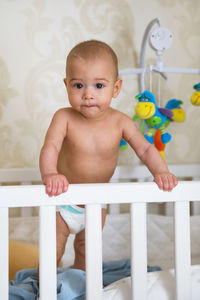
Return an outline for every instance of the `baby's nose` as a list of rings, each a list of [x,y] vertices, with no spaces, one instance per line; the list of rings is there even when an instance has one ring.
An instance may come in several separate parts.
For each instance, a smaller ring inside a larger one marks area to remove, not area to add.
[[[89,88],[85,88],[84,95],[84,99],[94,99],[94,97],[91,89]]]

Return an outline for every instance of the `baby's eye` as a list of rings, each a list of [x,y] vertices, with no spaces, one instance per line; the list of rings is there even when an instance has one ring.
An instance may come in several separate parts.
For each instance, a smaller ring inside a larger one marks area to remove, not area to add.
[[[103,84],[101,83],[97,83],[96,86],[96,88],[101,89],[103,88]]]
[[[80,89],[84,86],[80,83],[76,83],[74,86],[75,88]]]

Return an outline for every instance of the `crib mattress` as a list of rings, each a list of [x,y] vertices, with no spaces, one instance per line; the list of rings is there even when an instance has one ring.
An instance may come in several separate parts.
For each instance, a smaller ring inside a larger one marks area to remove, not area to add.
[[[165,300],[173,300],[176,298],[175,291],[174,270],[170,268],[169,270],[159,271],[148,273],[147,278],[147,288],[148,300],[156,300],[160,299]],[[106,287],[103,291],[103,300],[131,300],[131,277],[126,278],[122,279],[113,283]],[[191,267],[191,277],[192,291],[191,300],[199,300],[200,290],[200,265],[196,265]]]

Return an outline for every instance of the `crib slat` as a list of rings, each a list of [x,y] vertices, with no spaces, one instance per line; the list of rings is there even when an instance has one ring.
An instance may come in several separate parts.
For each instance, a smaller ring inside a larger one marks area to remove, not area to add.
[[[109,214],[120,214],[120,204],[110,204],[109,207]]]
[[[165,215],[168,216],[173,216],[174,211],[174,207],[173,203],[167,202],[165,204]]]
[[[40,207],[40,266],[39,270],[40,282],[40,300],[44,300],[48,299],[55,300],[57,299],[57,287],[56,264],[56,211],[55,206],[50,206],[46,207]]]
[[[8,208],[1,208],[0,211],[1,228],[0,233],[1,248],[0,249],[0,266],[2,277],[1,275],[0,286],[0,299],[7,300],[8,300],[8,282],[9,278],[8,265],[9,265],[8,260],[9,259],[8,254],[9,247],[8,246],[8,239],[9,235],[8,228]]]
[[[136,300],[147,299],[147,240],[146,217],[146,203],[132,203],[131,206],[131,264],[131,269],[132,291],[132,300]]]
[[[21,207],[20,211],[21,215],[21,217],[28,217],[32,216],[32,209],[33,211],[32,207]],[[21,185],[30,185],[33,183],[30,181],[23,181],[22,180]]]
[[[192,215],[199,215],[200,213],[200,202],[199,201],[196,201],[191,203],[192,205]]]
[[[176,300],[192,300],[191,289],[191,263],[190,240],[190,221],[189,206],[189,202],[174,202],[174,219],[175,241],[175,263],[176,285]]]
[[[31,217],[33,215],[32,212],[33,211],[32,207],[21,207],[20,212],[20,216],[23,217]]]
[[[86,206],[86,229],[85,227],[86,233],[86,271],[87,269],[86,278],[86,300],[102,300],[102,233],[101,210],[101,205],[97,204],[90,204]]]

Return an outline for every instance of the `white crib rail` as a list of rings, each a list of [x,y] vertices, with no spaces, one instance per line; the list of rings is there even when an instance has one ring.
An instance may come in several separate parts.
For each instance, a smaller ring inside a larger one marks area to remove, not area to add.
[[[41,181],[39,169],[35,169],[17,168],[15,169],[0,169],[0,185],[3,183],[10,183],[17,182],[23,185],[28,185],[37,183]],[[137,166],[129,165],[125,166],[117,166],[114,174],[110,182],[128,181],[135,180],[141,182],[152,181],[152,175],[144,165],[135,165]],[[169,170],[173,173],[178,177],[183,179],[188,178],[192,180],[200,180],[200,165],[196,164],[187,164],[185,165],[169,165]],[[30,216],[36,212],[31,207],[22,207],[20,211],[21,211],[21,216]],[[200,214],[200,202],[192,202],[191,205],[192,210],[191,211],[192,215]],[[109,212],[115,214],[120,213],[120,208],[119,204],[110,204]],[[165,215],[173,215],[173,208],[172,203],[165,203]],[[148,207],[148,211],[155,213],[159,213],[159,203],[153,206]]]
[[[107,203],[133,203],[131,211],[132,224],[133,250],[132,248],[133,276],[133,299],[138,300],[145,299],[147,289],[146,282],[146,220],[145,205],[149,202],[175,202],[175,216],[176,260],[176,300],[191,300],[190,269],[190,248],[189,244],[190,240],[189,225],[189,201],[200,201],[200,181],[190,182],[179,182],[179,185],[170,193],[160,191],[154,183],[120,183],[76,185],[70,185],[68,192],[57,197],[53,198],[49,198],[45,193],[43,186],[0,186],[0,206],[1,228],[6,228],[6,231],[1,230],[1,252],[0,259],[1,273],[6,274],[0,282],[0,299],[8,300],[8,285],[7,281],[8,267],[8,256],[7,252],[8,248],[8,207],[19,207],[40,206],[42,222],[40,223],[41,238],[46,239],[44,243],[40,244],[40,260],[42,264],[40,271],[40,300],[47,300],[51,294],[51,300],[55,300],[56,296],[55,253],[55,205],[72,204],[86,204],[86,235],[88,245],[86,250],[90,254],[87,254],[87,300],[98,300],[102,299],[102,264],[101,243],[100,204]],[[54,246],[50,246],[47,233],[48,226],[48,233],[52,231],[52,242]],[[51,279],[51,284],[46,283]]]

